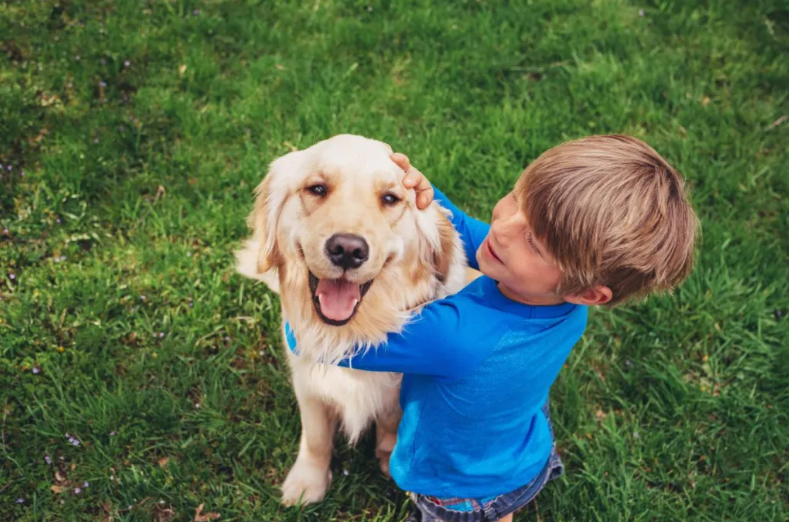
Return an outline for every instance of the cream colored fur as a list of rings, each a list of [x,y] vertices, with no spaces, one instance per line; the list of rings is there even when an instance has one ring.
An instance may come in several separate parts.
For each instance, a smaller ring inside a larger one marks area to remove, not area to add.
[[[388,472],[388,457],[393,447],[400,414],[398,402],[400,374],[366,372],[318,363],[339,360],[351,354],[358,345],[370,349],[385,340],[387,332],[400,332],[421,305],[459,290],[465,285],[465,258],[460,239],[437,203],[422,211],[416,210],[414,193],[402,187],[403,172],[388,158],[392,150],[386,144],[357,136],[341,135],[279,158],[271,164],[268,175],[256,190],[257,200],[248,222],[254,234],[236,254],[238,273],[262,281],[281,296],[283,321],[289,321],[298,341],[299,357],[286,350],[302,421],[300,452],[282,487],[284,505],[321,501],[331,481],[329,466],[334,432],[338,423],[352,444],[374,420],[377,424],[377,451],[383,472]],[[323,323],[314,308],[308,280],[309,270],[319,278],[344,278],[359,283],[374,280],[350,322],[340,327]],[[331,264],[325,254],[324,242],[336,232],[363,236],[370,246],[370,258],[362,267],[344,272]],[[325,199],[315,198],[305,189],[318,181],[331,187]],[[380,204],[383,193],[388,191],[402,197],[400,204],[391,207]]]

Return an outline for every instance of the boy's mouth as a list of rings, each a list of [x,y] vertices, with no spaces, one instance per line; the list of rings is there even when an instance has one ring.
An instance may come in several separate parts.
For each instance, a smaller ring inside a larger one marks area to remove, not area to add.
[[[490,256],[500,263],[503,264],[503,262],[496,253],[491,244],[489,238],[487,238],[484,242]]]

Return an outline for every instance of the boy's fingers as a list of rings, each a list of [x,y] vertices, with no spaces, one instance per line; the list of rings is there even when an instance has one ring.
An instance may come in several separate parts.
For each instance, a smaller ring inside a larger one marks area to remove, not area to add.
[[[426,208],[430,205],[434,198],[434,192],[433,188],[429,186],[428,188],[421,191],[417,191],[417,197],[416,201],[417,205],[417,208],[421,210]]]
[[[390,159],[401,168],[404,172],[408,172],[411,166],[409,158],[405,154],[399,153],[394,153],[390,155]]]
[[[419,191],[418,187],[424,183],[426,179],[421,172],[416,169],[412,167],[406,171],[406,175],[403,180],[403,185],[407,188],[415,188],[415,190]]]
[[[401,168],[406,174],[402,182],[405,188],[409,189],[413,188],[416,193],[416,204],[418,209],[423,209],[429,206],[434,198],[434,192],[432,186],[427,178],[419,171],[411,166],[409,158],[405,155],[401,153],[394,153],[390,155],[391,160]]]

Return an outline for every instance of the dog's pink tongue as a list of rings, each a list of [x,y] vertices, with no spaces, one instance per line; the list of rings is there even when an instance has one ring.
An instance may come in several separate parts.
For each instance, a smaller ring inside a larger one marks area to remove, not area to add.
[[[333,280],[321,279],[317,287],[316,292],[318,297],[322,314],[329,319],[337,321],[343,321],[349,318],[353,313],[355,307],[360,298],[360,288],[358,284],[353,283],[343,280]]]

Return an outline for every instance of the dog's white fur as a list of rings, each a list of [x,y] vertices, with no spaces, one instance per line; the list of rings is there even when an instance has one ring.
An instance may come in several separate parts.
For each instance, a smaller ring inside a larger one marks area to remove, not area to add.
[[[357,136],[340,135],[273,161],[267,176],[257,189],[257,200],[248,222],[254,234],[237,254],[237,272],[263,282],[281,295],[283,322],[288,320],[297,338],[299,355],[286,350],[302,421],[302,434],[298,458],[282,486],[283,504],[317,502],[324,497],[331,479],[329,468],[333,435],[338,421],[352,444],[374,419],[378,430],[377,454],[383,471],[388,472],[388,457],[394,445],[396,429],[401,414],[398,403],[400,374],[366,372],[319,363],[343,359],[361,345],[370,349],[385,340],[387,332],[400,332],[420,305],[458,291],[465,283],[465,259],[460,239],[437,203],[422,211],[416,209],[414,192],[401,186],[404,173],[390,159],[391,149],[384,143]],[[374,280],[350,322],[340,327],[325,324],[314,309],[307,271],[322,279],[343,277],[358,284]],[[335,233],[354,234],[364,237],[370,246],[370,259],[357,269],[343,271],[330,263],[325,254],[325,241]],[[318,182],[328,185],[330,193],[321,199],[306,189]],[[396,194],[402,200],[395,206],[381,204],[382,193]]]

